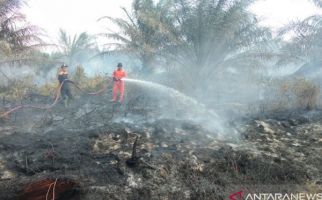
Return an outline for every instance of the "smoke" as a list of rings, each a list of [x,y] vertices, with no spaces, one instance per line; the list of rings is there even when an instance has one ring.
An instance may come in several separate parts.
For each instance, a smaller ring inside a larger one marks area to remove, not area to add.
[[[121,55],[120,54],[93,58],[83,63],[70,65],[70,71],[72,75],[79,64],[84,68],[87,77],[93,77],[97,75],[111,75],[113,71],[116,67],[117,63],[122,62],[125,70],[128,72],[129,77],[126,81],[126,99],[127,109],[147,107],[146,111],[151,113],[143,118],[137,117],[141,114],[135,115],[128,115],[123,120],[136,122],[139,120],[156,120],[161,118],[187,120],[201,125],[211,132],[223,135],[232,135],[237,131],[230,126],[230,122],[248,116],[257,115],[264,112],[263,106],[271,106],[273,102],[280,101],[281,96],[278,93],[281,86],[277,84],[282,80],[293,76],[301,67],[297,65],[288,65],[277,67],[275,62],[271,62],[263,61],[259,67],[249,66],[254,63],[247,63],[247,59],[242,62],[224,65],[220,67],[212,65],[201,67],[191,64],[182,65],[173,60],[159,59],[150,64],[154,71],[147,76],[144,75],[141,61],[125,54]],[[11,79],[21,79],[27,76],[32,76],[35,84],[40,85],[57,81],[57,69],[60,67],[53,65],[49,71],[44,71],[27,66],[17,67],[10,67],[6,66],[0,69]],[[216,63],[216,57],[212,60],[208,58],[208,63]],[[2,84],[9,84],[5,79],[1,79]],[[308,81],[314,79],[307,77]]]
[[[10,82],[11,81],[15,80],[19,80],[23,79],[27,77],[36,77],[37,75],[36,70],[29,66],[22,66],[18,67],[10,66],[0,66],[1,74],[0,85],[3,86],[9,86]]]
[[[143,117],[143,121],[151,120],[166,119],[187,120],[201,125],[212,133],[218,133],[223,134],[226,130],[224,122],[215,112],[196,100],[170,87],[153,82],[126,78],[125,81],[127,90],[126,105],[128,106],[128,110],[136,108],[141,111],[145,109],[146,116],[142,116],[142,112],[138,113],[135,117]],[[131,113],[135,115],[135,112]]]
[[[201,79],[194,79],[192,75],[195,71],[196,67],[191,66],[183,68],[175,63],[166,65],[158,63],[153,64],[155,68],[154,73],[146,77],[136,73],[140,70],[141,62],[126,55],[111,55],[106,57],[92,59],[81,65],[84,69],[87,76],[92,77],[98,75],[111,75],[118,62],[122,62],[125,70],[127,71],[130,79],[126,80],[126,89],[127,93],[126,98],[129,107],[147,107],[152,108],[150,118],[155,120],[162,118],[188,120],[200,124],[208,130],[214,133],[229,134],[235,131],[229,127],[229,121],[236,119],[244,115],[258,112],[260,106],[264,99],[269,87],[264,81],[268,80],[272,81],[274,76],[265,74],[267,71],[264,70],[251,73],[250,69],[242,69],[242,66],[230,66],[219,73],[211,73]],[[23,78],[27,76],[32,76],[35,84],[40,85],[56,81],[57,69],[60,66],[54,67],[49,71],[37,73],[32,67],[24,66],[22,67],[3,67],[2,69],[10,78],[19,79]],[[276,77],[284,77],[283,73],[279,72],[280,69],[275,71],[271,69],[271,74],[275,74]],[[70,71],[73,75],[76,66],[70,66]],[[128,121],[133,116],[128,115]],[[140,80],[132,79],[139,77]]]

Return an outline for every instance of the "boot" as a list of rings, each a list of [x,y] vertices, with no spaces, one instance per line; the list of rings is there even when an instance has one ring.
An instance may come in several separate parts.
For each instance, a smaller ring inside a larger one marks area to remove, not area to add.
[[[68,98],[65,98],[64,101],[64,105],[66,109],[69,105],[69,101]]]

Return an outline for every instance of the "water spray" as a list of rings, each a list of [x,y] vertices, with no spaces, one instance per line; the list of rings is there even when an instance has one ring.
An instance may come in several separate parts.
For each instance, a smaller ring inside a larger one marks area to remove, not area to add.
[[[221,118],[213,111],[209,109],[203,104],[200,103],[196,100],[172,88],[160,84],[142,80],[126,78],[121,79],[126,82],[136,84],[153,89],[153,90],[158,91],[164,93],[169,97],[170,97],[174,100],[179,101],[181,105],[186,106],[190,111],[194,111],[185,116],[186,119],[198,122],[202,124],[207,128],[213,131],[214,130],[221,133],[224,132],[223,123]],[[53,108],[57,103],[59,99],[60,95],[60,91],[63,85],[68,82],[72,84],[79,90],[84,93],[88,95],[98,95],[106,91],[109,85],[110,85],[113,79],[109,78],[109,81],[103,88],[96,92],[86,93],[74,82],[70,80],[66,80],[62,82],[56,91],[54,103],[50,104],[51,105],[43,106],[23,105],[17,106],[2,114],[0,118],[6,118],[9,114],[21,109],[28,108],[47,110]],[[158,116],[161,117],[168,117],[166,116]]]
[[[215,131],[221,133],[225,132],[222,118],[220,118],[216,112],[208,108],[203,104],[199,102],[193,98],[186,95],[170,87],[160,84],[152,82],[142,80],[126,78],[122,78],[123,81],[139,85],[150,88],[156,91],[164,93],[169,97],[176,101],[180,102],[181,105],[186,106],[186,108],[193,112],[186,115],[184,117],[189,120],[195,121],[203,125],[203,126],[211,131]]]

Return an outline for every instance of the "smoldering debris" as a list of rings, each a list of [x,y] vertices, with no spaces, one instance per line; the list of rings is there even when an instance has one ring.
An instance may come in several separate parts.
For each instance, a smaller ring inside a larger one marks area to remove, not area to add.
[[[322,178],[320,152],[321,141],[319,132],[322,128],[320,121],[322,113],[318,112],[310,114],[306,112],[286,115],[279,115],[279,119],[272,115],[262,119],[249,118],[234,122],[239,133],[238,138],[219,138],[199,124],[189,120],[171,119],[157,119],[149,122],[132,119],[131,123],[124,121],[115,121],[114,118],[123,117],[124,112],[131,116],[131,109],[126,111],[126,106],[122,107],[122,112],[111,117],[115,104],[108,102],[100,104],[106,96],[91,98],[90,104],[83,107],[78,104],[73,106],[66,110],[62,105],[58,105],[56,109],[50,111],[50,121],[36,117],[43,114],[28,110],[23,111],[17,119],[16,124],[9,122],[2,122],[0,145],[1,170],[0,193],[0,199],[16,200],[18,194],[36,195],[31,190],[43,195],[49,191],[49,195],[53,195],[52,189],[48,189],[57,179],[61,185],[66,183],[78,199],[134,199],[139,197],[145,199],[167,198],[172,199],[192,199],[202,196],[203,199],[225,199],[231,192],[231,185],[237,186],[271,184],[281,184],[288,185],[285,190],[290,192],[296,188],[306,189],[306,183],[312,183],[318,188],[317,184]],[[38,121],[30,133],[18,127],[27,119],[24,115]],[[86,107],[87,111],[96,106],[101,107],[93,112],[85,112],[76,118],[74,116]],[[66,192],[70,194],[69,189],[60,190],[56,185],[56,197]],[[84,97],[79,99],[80,103],[89,100]],[[35,183],[41,187],[27,187]],[[151,112],[152,108],[142,112]]]

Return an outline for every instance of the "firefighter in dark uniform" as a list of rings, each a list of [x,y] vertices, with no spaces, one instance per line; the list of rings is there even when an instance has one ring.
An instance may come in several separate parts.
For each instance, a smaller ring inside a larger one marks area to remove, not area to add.
[[[67,107],[72,99],[73,99],[73,97],[71,93],[70,85],[68,81],[68,66],[64,64],[60,67],[58,74],[58,78],[60,85],[62,84],[60,92],[61,92],[61,96],[63,100],[65,107]]]

